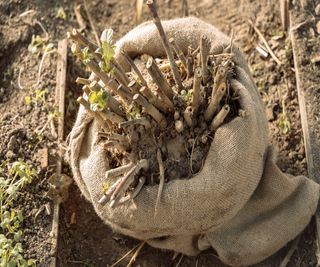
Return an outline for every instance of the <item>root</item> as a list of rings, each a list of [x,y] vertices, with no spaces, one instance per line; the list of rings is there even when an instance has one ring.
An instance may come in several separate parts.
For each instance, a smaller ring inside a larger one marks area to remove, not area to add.
[[[160,180],[158,192],[156,201],[155,210],[155,216],[157,213],[157,209],[160,202],[161,196],[163,190],[165,178],[164,175],[164,167],[162,158],[160,149],[158,149],[157,152],[157,158],[159,166],[159,173],[160,171],[159,180]]]

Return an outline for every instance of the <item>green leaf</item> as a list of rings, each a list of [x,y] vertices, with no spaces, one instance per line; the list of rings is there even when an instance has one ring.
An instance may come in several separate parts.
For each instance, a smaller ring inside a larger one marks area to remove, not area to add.
[[[285,113],[281,113],[283,114],[280,114],[279,119],[279,123],[278,125],[281,130],[283,134],[285,134],[289,133],[290,129],[291,129],[291,125],[289,120],[286,114]]]
[[[90,108],[94,111],[101,111],[105,109],[106,107],[106,102],[109,96],[109,95],[105,90],[101,89],[98,91],[92,91],[89,96]]]
[[[13,260],[11,260],[11,261],[7,263],[7,267],[16,267],[17,265],[17,263]]]
[[[31,97],[29,96],[25,96],[25,103],[28,107],[31,103]]]
[[[113,44],[113,39],[112,41],[113,35],[113,30],[111,29],[108,29],[104,30],[101,36],[102,50],[102,56],[104,60],[104,63],[102,67],[103,71],[107,72],[107,73],[111,71],[110,63],[113,58],[115,54],[115,47]]]
[[[57,10],[57,14],[56,17],[63,20],[66,20],[66,14],[63,8],[61,7]]]

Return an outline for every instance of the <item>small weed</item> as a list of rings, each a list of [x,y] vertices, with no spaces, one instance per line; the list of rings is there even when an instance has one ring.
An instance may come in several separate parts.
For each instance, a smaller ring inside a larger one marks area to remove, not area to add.
[[[106,107],[106,102],[109,96],[108,92],[102,89],[98,90],[100,91],[92,91],[89,96],[90,108],[93,111],[101,111],[105,109]]]
[[[186,104],[188,106],[191,104],[192,100],[193,94],[192,90],[187,90],[189,91],[183,90],[181,92],[181,98]]]
[[[25,103],[26,105],[30,105],[33,104],[37,106],[41,103],[45,103],[47,92],[48,94],[48,90],[46,89],[41,90],[37,89],[36,89],[32,96],[26,96],[25,99]]]
[[[42,50],[44,52],[49,52],[53,50],[54,46],[52,43],[48,43],[47,45],[48,39],[48,38],[39,36],[41,35],[33,35],[32,38],[31,42],[28,46],[28,51],[34,54]]]
[[[110,64],[115,54],[115,46],[113,43],[113,30],[111,29],[106,29],[108,30],[104,30],[101,36],[102,52],[102,56],[104,60],[103,65],[104,66],[99,66],[107,73],[111,72],[111,68]]]
[[[15,208],[15,203],[21,191],[26,185],[31,183],[33,179],[37,176],[36,171],[24,162],[20,160],[15,162],[9,167],[4,167],[9,165],[8,162],[3,162],[0,168],[0,246],[0,267],[31,266],[36,266],[36,262],[32,259],[27,260],[22,256],[23,250],[21,240],[23,233],[21,229],[21,224],[23,221],[23,216],[21,211]]]
[[[291,125],[289,120],[286,114],[287,113],[281,113],[279,116],[279,123],[278,125],[281,130],[283,134],[285,134],[289,133],[290,129],[291,129]]]
[[[66,14],[63,8],[61,6],[57,11],[56,18],[58,18],[66,21],[67,17],[66,18]]]
[[[126,112],[128,116],[128,119],[136,119],[141,118],[141,114],[142,112],[141,108],[140,108],[136,105],[131,105],[127,107]]]

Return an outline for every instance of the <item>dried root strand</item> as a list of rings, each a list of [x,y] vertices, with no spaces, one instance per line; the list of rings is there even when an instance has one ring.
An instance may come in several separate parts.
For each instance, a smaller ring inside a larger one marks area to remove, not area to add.
[[[207,36],[202,35],[200,41],[200,59],[201,63],[202,75],[203,83],[206,84],[209,76],[209,72],[207,64],[209,52],[210,47],[209,40],[205,37]]]
[[[220,103],[221,99],[222,99],[226,92],[226,82],[222,82],[218,88],[214,93],[212,97],[211,101],[208,106],[205,112],[204,117],[207,122],[211,120]]]
[[[160,202],[161,196],[163,189],[165,180],[164,173],[164,166],[162,158],[161,151],[159,148],[157,151],[157,158],[159,166],[159,178],[160,182],[159,183],[159,187],[156,201],[155,210],[155,216],[157,213],[157,209]]]
[[[163,93],[171,100],[172,100],[174,95],[173,90],[172,90],[170,85],[166,79],[157,65],[155,61],[152,57],[149,57],[146,66],[146,70],[147,68],[148,72],[157,86],[158,86],[159,90],[164,92]]]
[[[136,165],[132,167],[124,177],[122,177],[117,187],[113,193],[110,198],[110,207],[114,207],[116,206],[123,195],[127,190],[134,180],[136,174],[137,175],[141,169],[146,170],[148,169],[149,165],[148,161],[145,159],[141,159]]]
[[[200,67],[197,67],[194,74],[193,87],[193,92],[192,105],[194,113],[194,116],[196,116],[196,114],[201,104],[201,98],[200,91],[202,76],[202,72]]]
[[[146,4],[147,4],[153,17],[153,20],[156,26],[160,36],[161,41],[168,58],[171,65],[172,70],[174,79],[179,91],[183,90],[183,87],[181,79],[177,65],[174,59],[173,54],[168,43],[167,37],[162,26],[162,24],[157,12],[155,4],[153,0],[147,0]]]
[[[230,106],[226,104],[222,108],[214,118],[210,126],[210,130],[213,131],[214,131],[220,127],[229,113],[230,111]]]
[[[133,99],[138,105],[142,106],[149,115],[153,118],[154,118],[161,128],[165,128],[167,125],[166,119],[165,118],[160,112],[160,111],[147,101],[143,96],[139,94],[135,94],[133,97]]]

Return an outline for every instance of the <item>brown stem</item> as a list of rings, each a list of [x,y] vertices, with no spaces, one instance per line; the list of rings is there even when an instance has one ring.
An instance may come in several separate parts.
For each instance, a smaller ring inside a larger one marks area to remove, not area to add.
[[[187,77],[187,79],[190,79],[193,75],[193,60],[192,56],[188,56],[186,60]]]
[[[204,117],[206,121],[210,121],[219,105],[222,98],[225,95],[226,91],[226,82],[222,82],[224,83],[221,83],[217,90],[214,94],[205,112]]]
[[[118,124],[124,121],[124,119],[120,116],[115,113],[112,113],[114,112],[107,110],[102,111],[104,112],[99,112],[99,114],[104,120],[108,120],[114,123],[117,123]]]
[[[209,71],[207,65],[208,58],[210,46],[209,48],[209,41],[204,34],[203,36],[202,34],[200,41],[200,53],[201,65],[203,77],[203,83],[206,84],[209,76]]]
[[[75,29],[73,29],[71,33],[69,32],[67,33],[67,37],[70,38],[79,44],[89,48],[92,52],[95,52],[98,48],[98,46],[97,46],[88,39],[81,34]]]
[[[169,46],[167,38],[161,23],[161,21],[159,17],[153,0],[147,0],[146,4],[147,4],[152,14],[153,18],[153,20],[158,30],[160,37],[162,43],[165,51],[170,62],[173,74],[174,79],[177,85],[179,91],[183,90],[183,87],[179,71],[174,59],[173,54]]]
[[[119,96],[125,97],[128,103],[132,102],[132,100],[133,94],[131,94],[129,89],[125,86],[122,84],[120,84],[117,89],[117,92]]]
[[[201,84],[202,74],[203,74],[200,67],[197,67],[194,74],[193,87],[193,92],[192,105],[194,113],[194,117],[195,116],[198,110],[201,103],[200,88]]]
[[[148,101],[163,112],[168,113],[166,112],[170,112],[171,108],[171,106],[167,104],[167,103],[160,99],[155,95],[154,94],[149,88],[150,87],[142,87],[139,91],[142,95],[146,97]]]
[[[142,95],[138,94],[133,95],[133,99],[136,103],[145,108],[145,110],[150,116],[154,118],[161,128],[165,128],[167,125],[165,117],[161,114],[157,108],[156,108],[145,99]]]
[[[86,79],[84,78],[78,77],[76,80],[76,83],[79,84],[86,85],[88,85],[92,82],[88,79]]]
[[[161,71],[157,65],[155,61],[152,57],[149,57],[148,62],[147,60],[146,68],[148,71],[153,80],[156,84],[158,86],[159,90],[163,91],[166,96],[171,100],[172,100],[174,95],[173,91],[170,86],[170,85],[166,79],[163,75]]]
[[[82,88],[85,94],[89,97],[90,93],[91,93],[91,89],[88,87],[90,86],[84,85]]]
[[[148,169],[149,165],[148,161],[145,159],[141,159],[135,166],[130,169],[126,175],[122,178],[121,177],[121,181],[111,196],[110,201],[111,199],[110,206],[110,207],[114,207],[118,202],[134,180],[135,175],[137,175],[141,169],[146,170]]]
[[[110,63],[111,65],[114,77],[116,78],[118,82],[122,84],[127,86],[130,81],[125,72],[120,65],[121,64],[118,64],[116,60],[112,60]]]
[[[83,97],[79,97],[77,100],[77,102],[83,106],[97,121],[100,126],[106,131],[108,132],[109,130],[106,124],[106,123],[102,117],[98,113],[94,112],[90,109],[90,105]]]
[[[82,6],[80,3],[79,5],[78,5],[74,7],[74,11],[76,16],[76,19],[80,27],[79,30],[81,32],[87,27],[86,23],[82,16],[81,12]]]
[[[190,128],[193,126],[192,118],[193,114],[193,108],[190,106],[188,106],[185,110],[183,116],[184,114],[184,118],[187,124]]]
[[[184,54],[177,44],[175,42],[174,38],[170,38],[169,41],[169,42],[172,46],[176,54],[184,66],[187,67],[187,63],[185,62],[187,62],[186,58]]]
[[[182,17],[186,17],[189,16],[188,5],[188,0],[182,0]]]
[[[146,81],[142,75],[139,69],[131,58],[126,52],[127,51],[122,50],[121,52],[122,54],[125,58],[127,62],[131,67],[136,74],[138,76],[139,80],[143,86],[147,86],[147,82]]]
[[[212,121],[211,126],[210,124],[210,129],[211,131],[215,131],[224,121],[227,115],[229,114],[230,110],[230,106],[226,104],[227,105],[224,105],[217,115],[216,115]]]
[[[85,0],[83,1],[85,9],[89,22],[94,34],[97,44],[101,47],[101,45],[99,37],[96,29],[96,25],[95,22],[90,13],[89,10],[87,3],[87,0]]]
[[[123,122],[119,124],[119,127],[122,128],[133,125],[142,125],[146,127],[147,129],[151,128],[151,124],[147,118],[143,117],[142,118],[138,118]]]

